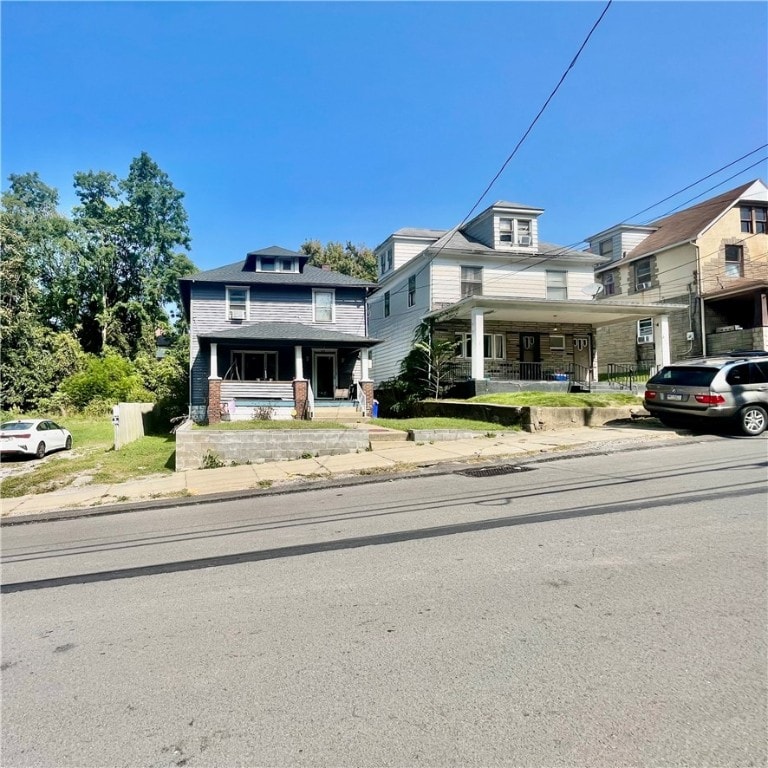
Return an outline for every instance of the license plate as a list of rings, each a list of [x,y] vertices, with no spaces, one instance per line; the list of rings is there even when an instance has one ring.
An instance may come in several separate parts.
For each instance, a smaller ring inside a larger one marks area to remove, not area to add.
[[[678,394],[667,394],[666,396],[666,400],[673,401],[682,401],[683,397],[682,395]]]

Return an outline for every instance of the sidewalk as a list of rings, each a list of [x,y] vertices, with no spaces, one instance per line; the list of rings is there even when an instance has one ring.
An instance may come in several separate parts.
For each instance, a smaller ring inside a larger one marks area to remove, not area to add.
[[[537,433],[515,432],[420,444],[416,442],[372,440],[372,450],[362,453],[325,456],[313,458],[201,470],[192,470],[109,485],[90,485],[63,489],[56,492],[3,499],[1,516],[4,522],[21,516],[48,515],[70,510],[92,511],[116,505],[129,509],[152,506],[166,506],[266,491],[310,487],[319,481],[367,479],[373,476],[400,476],[444,464],[474,461],[487,463],[512,458],[528,458],[544,453],[589,448],[599,450],[601,444],[629,441],[633,446],[640,442],[651,446],[681,439],[675,431],[633,422],[615,426],[571,428]]]

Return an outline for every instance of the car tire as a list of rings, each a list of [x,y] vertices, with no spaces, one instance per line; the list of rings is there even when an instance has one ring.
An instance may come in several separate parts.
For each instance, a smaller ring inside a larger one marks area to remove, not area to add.
[[[38,445],[35,454],[36,459],[41,459],[45,457],[46,451],[46,447],[45,443],[41,441]]]
[[[71,436],[68,436],[65,443],[65,450],[70,450],[72,447],[72,440]]]
[[[768,412],[762,406],[756,405],[748,405],[741,410],[739,414],[739,425],[741,430],[745,435],[752,436],[756,436],[765,431],[768,426]]]

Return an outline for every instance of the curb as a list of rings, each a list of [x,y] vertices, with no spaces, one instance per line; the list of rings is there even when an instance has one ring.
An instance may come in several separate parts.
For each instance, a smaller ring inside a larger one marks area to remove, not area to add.
[[[396,480],[445,475],[450,475],[470,464],[479,467],[493,466],[505,463],[501,456],[486,460],[460,459],[422,466],[412,470],[387,472],[374,476],[358,475],[346,475],[308,482],[300,480],[292,481],[289,487],[263,489],[254,488],[185,497],[146,500],[79,509],[52,511],[0,518],[0,528],[29,524],[97,517],[152,510],[204,505],[216,502],[236,501],[267,496],[283,496],[315,490],[322,490],[388,482]],[[516,464],[537,464],[587,456],[596,456],[629,451],[650,450],[660,446],[653,438],[638,437],[604,441],[583,446],[565,446],[513,455]],[[674,441],[675,445],[693,444],[715,438],[706,435],[682,436]]]

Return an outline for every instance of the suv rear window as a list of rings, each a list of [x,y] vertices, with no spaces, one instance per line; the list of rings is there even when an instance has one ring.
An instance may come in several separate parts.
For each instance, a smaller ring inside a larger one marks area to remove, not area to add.
[[[681,366],[677,367],[671,366],[664,368],[655,375],[649,381],[650,384],[662,384],[697,387],[708,387],[711,383],[718,371],[718,368],[690,366]]]

